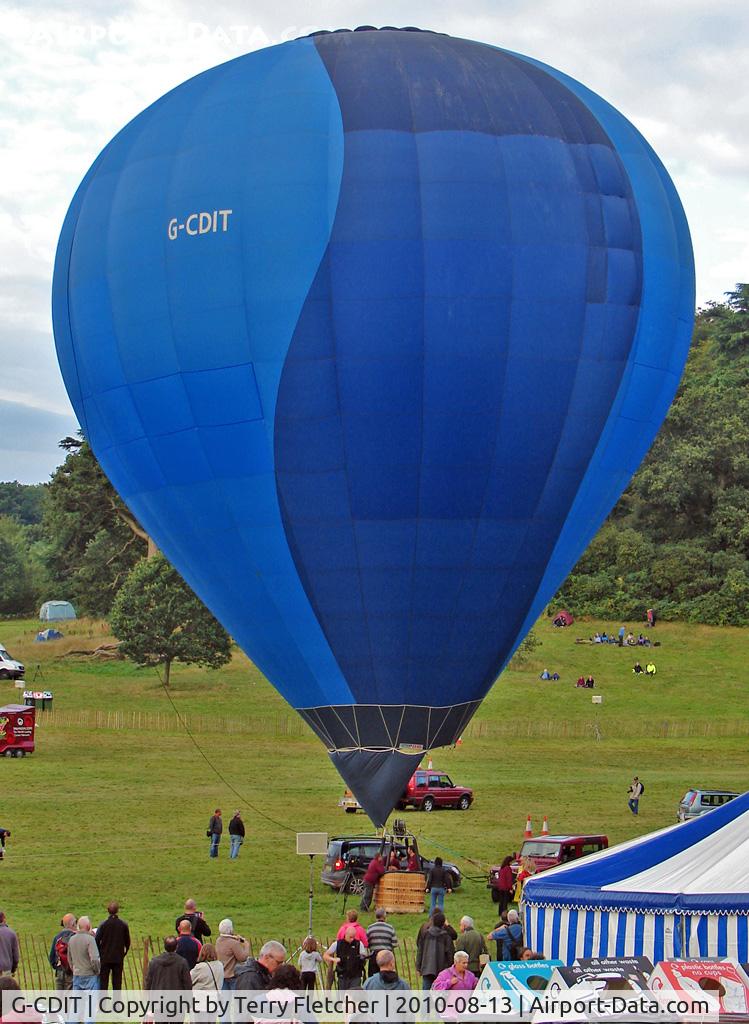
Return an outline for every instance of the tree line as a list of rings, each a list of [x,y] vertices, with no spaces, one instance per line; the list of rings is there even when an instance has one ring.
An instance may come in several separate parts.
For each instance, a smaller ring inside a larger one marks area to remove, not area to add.
[[[651,450],[614,510],[557,594],[553,605],[567,605],[576,615],[633,619],[642,617],[644,607],[655,606],[661,618],[725,625],[749,625],[749,284],[738,284],[722,303],[711,303],[698,311],[690,354],[677,396]],[[106,479],[85,440],[67,437],[60,443],[66,457],[47,484],[0,483],[0,615],[32,615],[45,599],[69,599],[81,614],[109,617],[119,591],[148,555],[148,537]]]

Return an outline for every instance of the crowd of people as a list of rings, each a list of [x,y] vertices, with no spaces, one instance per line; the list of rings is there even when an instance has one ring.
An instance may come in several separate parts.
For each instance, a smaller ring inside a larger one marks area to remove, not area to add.
[[[627,632],[626,627],[621,626],[617,632],[611,631],[595,632],[589,641],[595,644],[612,644],[620,647],[627,646],[631,647],[641,646],[648,647],[652,646],[651,640],[641,632],[636,638],[632,631]]]
[[[314,936],[308,936],[298,951],[290,953],[280,941],[267,941],[253,958],[248,940],[236,933],[231,918],[221,920],[215,940],[211,928],[191,898],[175,921],[175,934],[165,937],[162,949],[148,960],[143,979],[143,990],[268,991],[278,988],[299,991],[317,988],[323,971],[325,989],[406,989],[411,986],[399,975],[397,965],[398,936],[383,907],[375,910],[373,922],[365,928],[356,909],[349,909],[334,941],[321,951]],[[543,959],[543,955],[524,947],[522,927],[516,910],[502,908],[498,922],[486,936],[477,930],[473,918],[463,915],[457,932],[448,921],[443,910],[433,905],[429,918],[421,926],[416,937],[416,969],[423,989],[472,990],[489,956],[489,943],[495,943],[497,960]],[[87,916],[64,915],[50,945],[48,957],[56,990],[122,990],[124,964],[132,946],[128,923],[120,917],[118,904],[112,901],[107,908],[107,916],[95,929]],[[17,935],[0,910],[0,987],[18,987],[15,977],[20,965],[20,949]]]

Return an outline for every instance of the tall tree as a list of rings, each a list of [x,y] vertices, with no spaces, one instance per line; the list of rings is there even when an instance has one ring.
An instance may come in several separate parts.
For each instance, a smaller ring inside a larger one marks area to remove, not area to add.
[[[49,573],[60,591],[59,596],[73,601],[81,612],[103,616],[109,612],[116,593],[130,570],[148,551],[149,537],[126,507],[103,473],[88,444],[83,439],[67,437],[59,445],[68,453],[64,462],[55,472],[47,489],[42,529],[46,543],[44,557]]]
[[[741,625],[749,623],[749,440],[749,285],[739,283],[723,304],[712,303],[698,312],[689,360],[674,403],[652,449],[624,495],[563,586],[558,597],[578,613],[630,618],[643,615],[646,606],[657,604],[661,615],[709,623]]]
[[[231,660],[231,640],[226,632],[161,554],[142,561],[133,569],[117,594],[110,617],[112,631],[122,642],[120,650],[140,666],[163,667],[163,684],[169,686],[172,663],[177,660],[185,664],[195,664],[217,669]]]

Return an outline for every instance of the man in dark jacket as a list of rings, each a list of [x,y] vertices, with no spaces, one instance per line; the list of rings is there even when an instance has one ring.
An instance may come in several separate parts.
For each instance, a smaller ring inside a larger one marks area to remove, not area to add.
[[[334,966],[337,982],[338,990],[361,988],[363,975],[366,962],[367,949],[357,937],[355,928],[352,924],[346,927],[343,937],[336,940],[325,952],[323,956],[325,962]]]
[[[249,958],[244,964],[239,964],[235,969],[235,990],[267,990],[271,988],[272,976],[276,969],[286,961],[287,952],[284,946],[279,942],[271,940],[263,945],[256,959]]]
[[[109,986],[109,979],[111,974],[113,992],[121,992],[124,959],[130,949],[131,941],[127,922],[119,918],[119,905],[115,902],[111,902],[108,906],[108,918],[98,926],[95,937],[99,949],[101,966],[100,973],[100,989],[106,991]]]
[[[203,912],[197,910],[195,899],[188,899],[185,903],[185,911],[175,920],[175,930],[179,932],[179,926],[181,921],[186,919],[190,921],[192,934],[202,943],[204,939],[211,936],[211,930],[204,918]]]
[[[209,856],[212,858],[218,857],[218,849],[223,829],[222,813],[220,808],[217,808],[211,818],[208,827],[207,832],[210,842]]]
[[[49,961],[55,972],[55,988],[58,992],[72,989],[73,973],[67,958],[67,943],[69,939],[76,931],[77,920],[74,914],[70,913],[64,915],[61,921],[61,930],[53,937],[48,957]]]
[[[237,859],[240,847],[243,843],[245,836],[245,826],[238,809],[230,821],[228,828],[230,839],[230,859]]]
[[[176,990],[188,991],[192,989],[192,982],[188,966],[184,958],[176,954],[177,939],[171,936],[164,939],[164,952],[153,957],[148,964],[144,979],[144,991]]]
[[[454,952],[453,941],[445,928],[445,915],[440,911],[436,911],[432,917],[432,923],[424,932],[420,931],[417,941],[416,969],[422,978],[422,990],[430,989],[434,981],[439,973],[452,965]]]
[[[178,932],[178,937],[176,949],[177,954],[183,957],[187,963],[190,970],[195,966],[202,947],[201,943],[191,932],[190,923],[188,919],[184,919],[179,923]]]

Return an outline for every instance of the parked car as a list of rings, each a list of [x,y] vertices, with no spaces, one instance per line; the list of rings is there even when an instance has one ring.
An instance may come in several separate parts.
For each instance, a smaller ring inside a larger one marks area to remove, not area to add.
[[[0,679],[19,679],[23,677],[25,672],[25,666],[21,663],[12,658],[6,648],[0,644]]]
[[[609,843],[607,835],[547,835],[525,840],[515,860],[512,864],[513,873],[517,875],[521,863],[525,860],[532,862],[536,873],[608,848]],[[497,902],[496,896],[500,867],[496,865],[489,869],[488,887],[492,890],[492,898]]]
[[[733,791],[713,790],[698,790],[692,789],[687,792],[679,803],[677,811],[677,820],[683,822],[700,816],[736,798],[739,794]]]
[[[427,812],[440,808],[454,808],[466,810],[471,806],[474,798],[472,789],[455,785],[446,773],[431,769],[425,770],[419,769],[412,776],[397,806],[400,810],[411,807]]]
[[[362,810],[361,805],[353,794],[351,790],[345,788],[343,796],[338,800],[338,806],[344,809],[346,813],[356,813],[357,810]]]
[[[330,840],[325,862],[321,874],[321,881],[337,892],[345,887],[344,891],[356,893],[363,891],[362,879],[367,867],[377,852],[381,851],[387,862],[393,847],[404,866],[409,847],[415,849],[422,869],[426,873],[433,865],[433,861],[421,855],[418,850],[417,839],[412,835],[408,833],[401,836],[359,836],[337,837]],[[444,862],[444,866],[451,876],[453,889],[458,888],[462,881],[461,872],[455,864]]]

